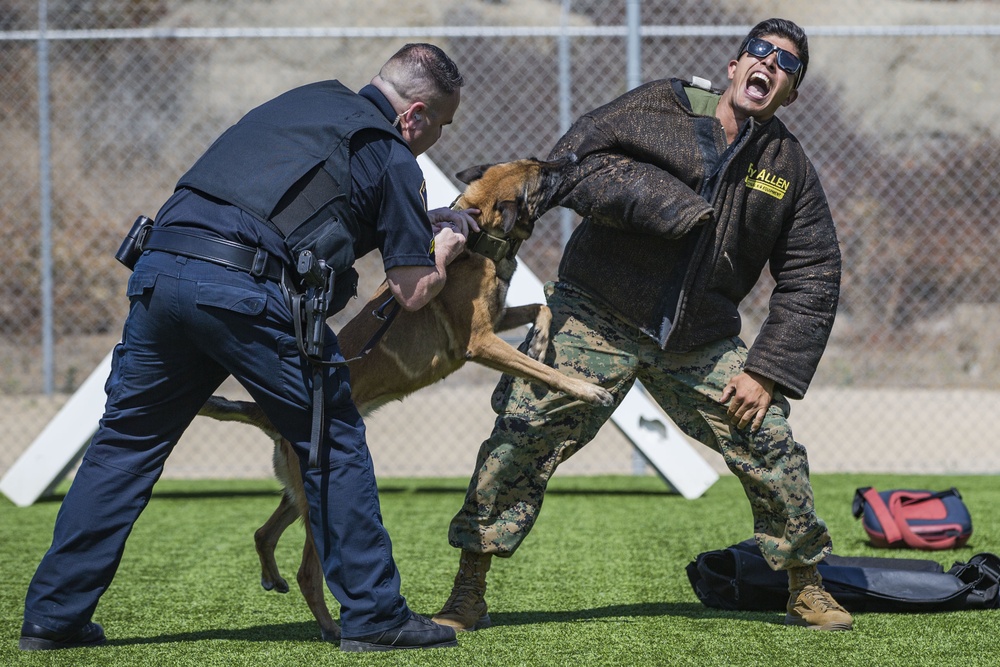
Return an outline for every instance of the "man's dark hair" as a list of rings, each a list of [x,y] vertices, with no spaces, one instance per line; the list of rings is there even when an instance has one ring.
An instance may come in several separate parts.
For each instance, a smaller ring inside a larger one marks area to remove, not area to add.
[[[450,95],[464,85],[464,80],[455,63],[443,50],[436,46],[428,43],[410,43],[405,45],[390,58],[390,62],[401,61],[412,67],[418,68],[427,77],[432,80],[440,92],[446,95]]]
[[[750,39],[757,38],[762,38],[769,35],[779,36],[789,40],[795,45],[802,67],[801,71],[798,75],[794,87],[798,87],[804,77],[809,61],[809,54],[807,38],[802,28],[793,22],[785,19],[775,18],[769,18],[759,23],[751,29],[741,44],[737,58],[744,52]]]

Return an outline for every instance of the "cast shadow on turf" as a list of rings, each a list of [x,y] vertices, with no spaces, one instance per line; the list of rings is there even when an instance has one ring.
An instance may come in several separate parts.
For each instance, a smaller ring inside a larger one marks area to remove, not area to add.
[[[783,615],[764,612],[740,612],[708,609],[699,604],[687,603],[639,603],[606,606],[588,609],[557,611],[532,611],[491,613],[494,627],[540,625],[549,623],[598,622],[614,619],[663,616],[678,616],[697,619],[737,619],[777,625],[783,625]],[[300,642],[321,640],[314,622],[306,622],[261,625],[244,628],[220,628],[202,631],[124,638],[109,638],[106,646],[119,646],[181,643],[211,641],[271,642],[279,641]]]

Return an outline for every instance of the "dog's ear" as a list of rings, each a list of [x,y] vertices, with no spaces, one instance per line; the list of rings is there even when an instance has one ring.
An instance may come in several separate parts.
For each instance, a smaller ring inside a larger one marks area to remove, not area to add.
[[[470,184],[474,181],[480,179],[486,171],[497,163],[490,163],[467,168],[455,174],[457,179],[466,184]]]
[[[570,152],[560,157],[549,161],[538,160],[538,163],[541,168],[545,170],[555,170],[563,168],[578,162],[578,158],[575,153]]]
[[[560,169],[578,163],[578,158],[576,154],[572,152],[570,152],[555,160],[550,161],[546,164],[551,168]]]
[[[501,213],[502,227],[505,234],[509,234],[514,228],[521,212],[521,208],[518,201],[512,200],[505,200],[497,203],[497,207]]]

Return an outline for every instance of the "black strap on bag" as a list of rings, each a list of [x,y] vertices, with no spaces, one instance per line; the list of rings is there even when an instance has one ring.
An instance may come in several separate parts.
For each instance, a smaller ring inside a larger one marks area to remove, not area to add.
[[[1000,557],[983,552],[974,556],[966,563],[957,563],[946,572],[938,562],[916,559],[829,556],[818,565],[826,590],[850,612],[925,612],[1000,608]],[[784,611],[788,596],[788,580],[786,572],[771,570],[752,539],[724,549],[702,553],[685,569],[695,594],[707,606],[719,609],[753,611]]]

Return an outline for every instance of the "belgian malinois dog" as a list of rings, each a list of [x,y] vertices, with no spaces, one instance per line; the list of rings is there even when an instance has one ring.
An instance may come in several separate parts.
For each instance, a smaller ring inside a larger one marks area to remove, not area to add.
[[[538,361],[548,345],[551,313],[543,303],[505,308],[506,294],[517,264],[514,255],[521,242],[529,238],[538,218],[549,209],[564,170],[575,158],[551,162],[530,159],[473,167],[455,175],[468,186],[453,206],[458,209],[478,208],[481,234],[471,233],[465,253],[449,263],[447,284],[429,304],[417,311],[400,310],[394,322],[368,354],[350,362],[352,396],[362,415],[440,380],[470,361],[519,377],[534,380],[591,404],[610,405],[613,397],[601,386],[565,376]],[[200,413],[217,419],[250,423],[262,429],[275,441],[274,468],[284,490],[279,506],[254,536],[262,570],[262,587],[287,593],[289,586],[281,576],[274,557],[275,545],[285,529],[299,517],[306,518],[308,511],[297,455],[255,403],[212,397]],[[297,578],[301,590],[327,641],[339,640],[340,632],[324,602],[324,579],[309,522],[305,520],[306,538]],[[374,313],[391,297],[384,281],[363,310],[343,327],[337,336],[345,358],[352,359],[370,342],[383,323]],[[527,353],[519,352],[495,333],[531,323],[534,331]]]

